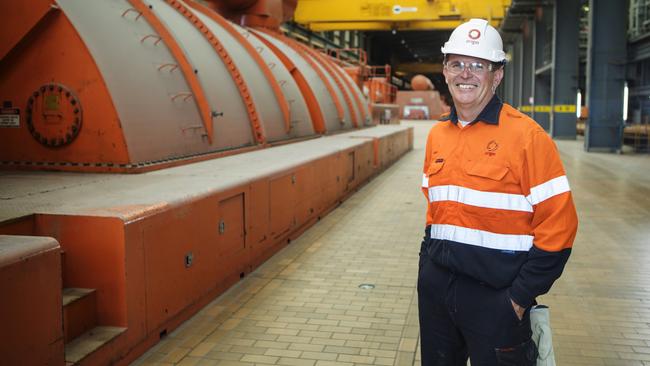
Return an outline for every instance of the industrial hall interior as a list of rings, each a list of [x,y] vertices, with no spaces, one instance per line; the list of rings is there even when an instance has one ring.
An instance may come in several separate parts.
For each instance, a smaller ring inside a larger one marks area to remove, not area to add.
[[[520,348],[503,348],[494,334],[512,331],[487,321],[507,321],[528,339],[530,365],[648,366],[650,355],[650,0],[0,0],[0,330],[0,365],[433,366],[446,357],[441,336],[432,336],[430,299],[440,301],[454,331],[458,365],[528,365],[501,359]],[[485,364],[472,337],[476,326],[483,341],[496,342]],[[448,275],[442,290],[426,287],[444,277]],[[553,278],[539,286],[540,273]]]

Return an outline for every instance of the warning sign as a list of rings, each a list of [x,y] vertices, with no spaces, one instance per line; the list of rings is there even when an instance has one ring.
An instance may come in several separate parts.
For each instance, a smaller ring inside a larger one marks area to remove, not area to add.
[[[15,128],[20,127],[20,110],[17,108],[2,108],[0,111],[0,127],[6,127]]]

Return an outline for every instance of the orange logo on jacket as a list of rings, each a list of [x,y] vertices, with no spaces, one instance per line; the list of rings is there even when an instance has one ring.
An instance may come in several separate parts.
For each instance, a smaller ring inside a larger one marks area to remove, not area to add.
[[[491,140],[487,145],[485,154],[489,156],[493,156],[496,155],[496,151],[499,147],[498,143],[494,140]]]

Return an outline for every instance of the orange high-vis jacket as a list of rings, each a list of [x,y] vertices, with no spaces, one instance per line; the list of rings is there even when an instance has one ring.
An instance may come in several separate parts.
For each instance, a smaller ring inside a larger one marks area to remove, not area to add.
[[[433,261],[455,273],[471,277],[498,289],[507,288],[509,296],[521,306],[529,307],[536,297],[547,292],[562,272],[570,253],[577,229],[577,217],[568,181],[555,144],[549,136],[535,121],[494,96],[475,121],[464,127],[459,124],[455,109],[446,117],[432,127],[428,136],[423,173],[422,190],[428,202],[426,221],[427,250]]]

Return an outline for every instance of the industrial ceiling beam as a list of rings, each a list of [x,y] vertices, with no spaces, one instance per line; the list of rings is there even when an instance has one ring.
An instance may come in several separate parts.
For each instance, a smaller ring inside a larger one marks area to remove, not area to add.
[[[511,5],[511,0],[326,0],[299,0],[294,19],[298,23],[302,24],[314,31],[349,30],[447,30],[452,29],[470,18],[481,18],[488,19],[493,26],[498,27],[505,16],[507,8]]]
[[[429,63],[421,62],[423,63],[415,62],[412,63],[401,63],[395,66],[395,70],[396,74],[402,73],[409,74],[429,74],[442,73],[442,63]]]

